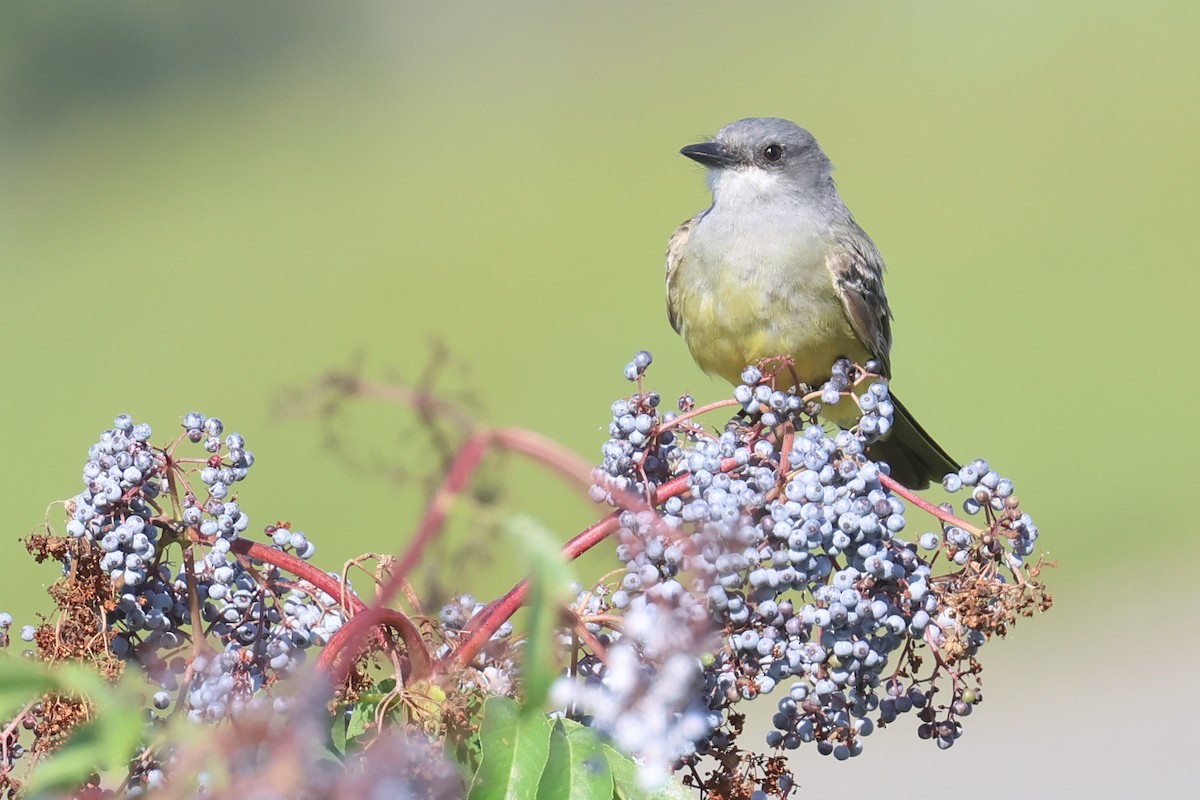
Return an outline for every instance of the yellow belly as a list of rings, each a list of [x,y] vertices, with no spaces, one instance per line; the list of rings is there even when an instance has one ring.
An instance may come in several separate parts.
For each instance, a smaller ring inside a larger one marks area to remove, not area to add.
[[[759,287],[752,285],[731,286],[727,284],[713,291],[680,288],[675,302],[682,335],[698,365],[705,371],[737,384],[744,368],[761,360],[782,356],[790,358],[801,382],[814,387],[825,381],[835,360],[844,356],[861,363],[870,357],[865,348],[854,333],[840,301],[830,283],[828,287]]]

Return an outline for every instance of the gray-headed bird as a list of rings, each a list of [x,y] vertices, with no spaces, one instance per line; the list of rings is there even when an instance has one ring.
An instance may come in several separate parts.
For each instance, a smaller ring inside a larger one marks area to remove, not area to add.
[[[791,359],[799,381],[815,389],[828,379],[833,363],[842,356],[862,365],[871,358],[879,362],[884,376],[890,375],[891,313],[882,283],[884,264],[873,242],[855,221],[835,188],[830,161],[809,131],[779,118],[746,118],[723,127],[710,142],[686,146],[679,152],[707,167],[713,205],[683,223],[669,240],[666,267],[667,307],[670,324],[682,336],[700,368],[738,385],[744,367],[779,355]],[[894,397],[893,427],[886,437],[869,447],[870,457],[888,462],[893,477],[910,488],[921,488],[960,468]]]

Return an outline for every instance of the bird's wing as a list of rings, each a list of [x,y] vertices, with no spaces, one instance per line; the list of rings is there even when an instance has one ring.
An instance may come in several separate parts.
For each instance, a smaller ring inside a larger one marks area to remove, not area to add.
[[[682,256],[682,252],[692,229],[705,212],[700,212],[680,225],[669,239],[666,252],[666,267],[665,271],[667,315],[671,326],[677,333],[681,333],[681,325],[675,302],[677,295],[674,284],[678,273],[678,269]]]
[[[830,271],[836,292],[841,300],[853,330],[875,359],[880,360],[883,375],[890,375],[890,351],[892,340],[890,321],[892,316],[883,287],[884,264],[875,247],[866,234],[842,237],[827,259],[827,266]]]

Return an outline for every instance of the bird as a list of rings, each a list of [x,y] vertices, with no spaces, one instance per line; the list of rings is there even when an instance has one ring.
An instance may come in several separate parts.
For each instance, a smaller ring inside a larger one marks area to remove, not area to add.
[[[892,315],[883,286],[884,263],[873,241],[854,219],[834,184],[832,163],[809,131],[783,118],[758,117],[737,120],[721,128],[710,141],[684,146],[679,153],[706,167],[712,205],[682,223],[669,239],[666,256],[666,302],[668,319],[701,369],[737,385],[746,366],[777,357],[788,358],[799,382],[814,388],[829,379],[835,360],[845,357],[860,365],[874,359],[885,379],[891,375]],[[960,467],[892,394],[894,413],[891,432],[868,448],[869,457],[887,462],[892,477],[910,489],[921,489]]]

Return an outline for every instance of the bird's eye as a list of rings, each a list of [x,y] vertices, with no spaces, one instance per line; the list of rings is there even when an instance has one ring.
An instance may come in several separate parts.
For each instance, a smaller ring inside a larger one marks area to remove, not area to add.
[[[763,149],[763,156],[767,161],[776,162],[780,160],[783,154],[783,150],[781,146],[777,144],[771,144]]]

